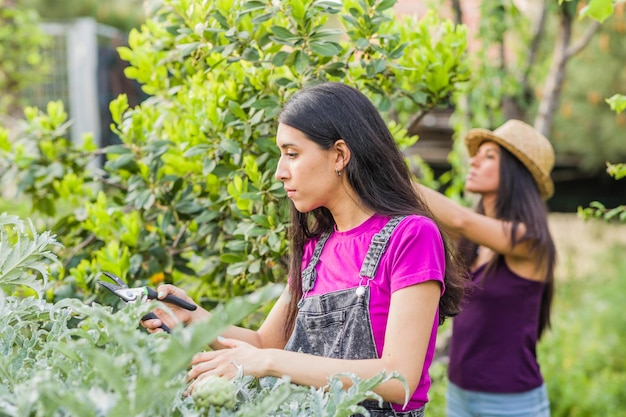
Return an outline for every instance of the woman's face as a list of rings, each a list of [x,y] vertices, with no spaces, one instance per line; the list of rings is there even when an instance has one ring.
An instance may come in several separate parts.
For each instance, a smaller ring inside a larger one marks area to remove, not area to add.
[[[466,178],[465,189],[470,192],[484,195],[497,193],[500,179],[499,176],[500,168],[500,146],[493,142],[483,142],[480,146],[477,152],[470,160],[470,169]]]
[[[341,177],[336,174],[337,164],[337,152],[332,149],[328,150],[323,149],[317,144],[309,139],[300,131],[287,125],[280,123],[278,127],[276,141],[281,153],[275,174],[275,178],[283,183],[288,196],[293,202],[297,210],[301,212],[307,212],[323,206],[332,210],[333,201],[338,198],[337,188],[341,185]]]

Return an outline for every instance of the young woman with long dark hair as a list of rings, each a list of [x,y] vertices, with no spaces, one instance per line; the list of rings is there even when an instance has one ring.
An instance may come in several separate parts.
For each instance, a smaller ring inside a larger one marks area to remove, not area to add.
[[[554,152],[548,140],[531,126],[518,120],[510,120],[494,131],[473,128],[465,138],[471,160],[464,189],[481,197],[475,210],[464,207],[436,192],[420,185],[419,190],[444,228],[457,237],[460,257],[469,269],[474,284],[462,305],[462,311],[453,321],[449,352],[450,358],[448,374],[447,417],[505,416],[510,417],[546,417],[550,415],[549,402],[536,355],[536,343],[550,324],[550,311],[554,288],[555,247],[549,231],[546,201],[555,191],[550,175],[554,162]]]
[[[400,381],[394,379],[380,385],[375,391],[386,401],[381,408],[376,401],[363,404],[373,417],[392,416],[423,417],[430,381],[428,370],[433,358],[438,325],[447,317],[458,313],[464,285],[444,238],[426,205],[414,190],[406,161],[377,110],[367,97],[354,88],[338,83],[323,83],[300,91],[291,98],[280,114],[276,142],[281,154],[274,177],[283,184],[291,204],[290,249],[290,271],[287,289],[279,299],[258,331],[231,326],[211,347],[215,350],[196,354],[189,375],[191,381],[213,374],[231,377],[236,373],[235,363],[247,374],[258,377],[287,375],[294,383],[319,387],[325,386],[332,375],[346,372],[368,379],[382,372],[397,372],[405,378],[409,388],[408,394]],[[210,313],[200,308],[193,312],[172,307],[179,321],[187,323],[207,317]],[[164,322],[171,327],[176,322],[161,311],[157,313],[162,320],[148,320],[143,324],[153,332]],[[161,298],[170,293],[186,298],[184,291],[169,285],[158,287]]]

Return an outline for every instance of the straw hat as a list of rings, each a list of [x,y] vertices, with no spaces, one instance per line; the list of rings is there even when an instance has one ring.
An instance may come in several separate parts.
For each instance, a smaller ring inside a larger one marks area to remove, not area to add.
[[[530,172],[538,186],[542,198],[546,200],[554,194],[554,186],[550,174],[553,168],[555,159],[554,151],[549,141],[538,131],[531,126],[521,121],[513,119],[506,122],[494,131],[478,128],[470,130],[465,138],[465,142],[470,156],[474,156],[477,152],[480,145],[486,141],[492,141],[505,148],[521,161]]]

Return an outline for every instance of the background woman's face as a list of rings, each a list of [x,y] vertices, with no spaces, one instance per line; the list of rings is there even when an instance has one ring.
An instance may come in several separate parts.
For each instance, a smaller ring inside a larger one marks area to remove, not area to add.
[[[466,179],[465,187],[467,191],[483,195],[497,192],[500,180],[499,176],[500,168],[500,146],[493,142],[483,142],[480,146],[476,154],[470,160],[470,169]]]

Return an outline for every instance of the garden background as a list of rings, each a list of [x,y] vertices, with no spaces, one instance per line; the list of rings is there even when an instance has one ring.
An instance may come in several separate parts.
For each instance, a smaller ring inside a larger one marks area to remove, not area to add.
[[[3,126],[0,132],[2,189],[1,214],[0,266],[3,318],[0,411],[7,415],[193,415],[199,411],[180,397],[185,361],[230,322],[255,326],[285,278],[285,221],[282,189],[271,179],[277,156],[272,143],[277,109],[297,89],[316,79],[344,80],[362,88],[379,107],[419,179],[469,204],[460,193],[466,160],[457,140],[470,126],[492,127],[513,116],[531,121],[551,138],[557,150],[558,178],[573,185],[592,175],[619,191],[580,201],[578,213],[555,213],[549,218],[559,252],[554,328],[541,343],[539,355],[552,401],[553,416],[619,415],[626,404],[626,365],[620,353],[625,339],[626,315],[619,307],[626,271],[623,193],[624,127],[624,70],[624,5],[621,1],[518,2],[424,2],[418,15],[396,14],[410,2],[378,1],[214,1],[171,0],[145,5],[130,3],[2,1],[1,85]],[[117,49],[125,67],[126,90],[106,101],[109,122],[99,131],[74,133],[64,99],[21,110],[50,71],[44,51],[49,40],[40,29],[40,15],[48,19],[87,15],[129,33],[127,42]],[[114,272],[136,285],[172,282],[185,287],[200,303],[223,312],[206,329],[190,328],[170,339],[147,338],[135,325],[147,306],[124,309],[94,284],[102,270]],[[302,391],[286,383],[270,391],[250,391],[249,381],[240,381],[240,407],[227,415],[327,415],[348,415],[376,381],[357,382],[355,390],[343,394],[333,383],[328,393]],[[449,144],[444,161],[420,157],[436,128],[439,115],[445,115]],[[443,415],[445,355],[432,369],[434,381],[428,415]],[[157,389],[172,407],[149,403]],[[588,74],[603,68],[601,80]],[[102,141],[110,126],[112,143]],[[32,219],[32,226],[10,215]],[[523,5],[538,5],[530,15]],[[121,370],[112,373],[110,363],[116,363]],[[449,324],[440,330],[443,341]]]

